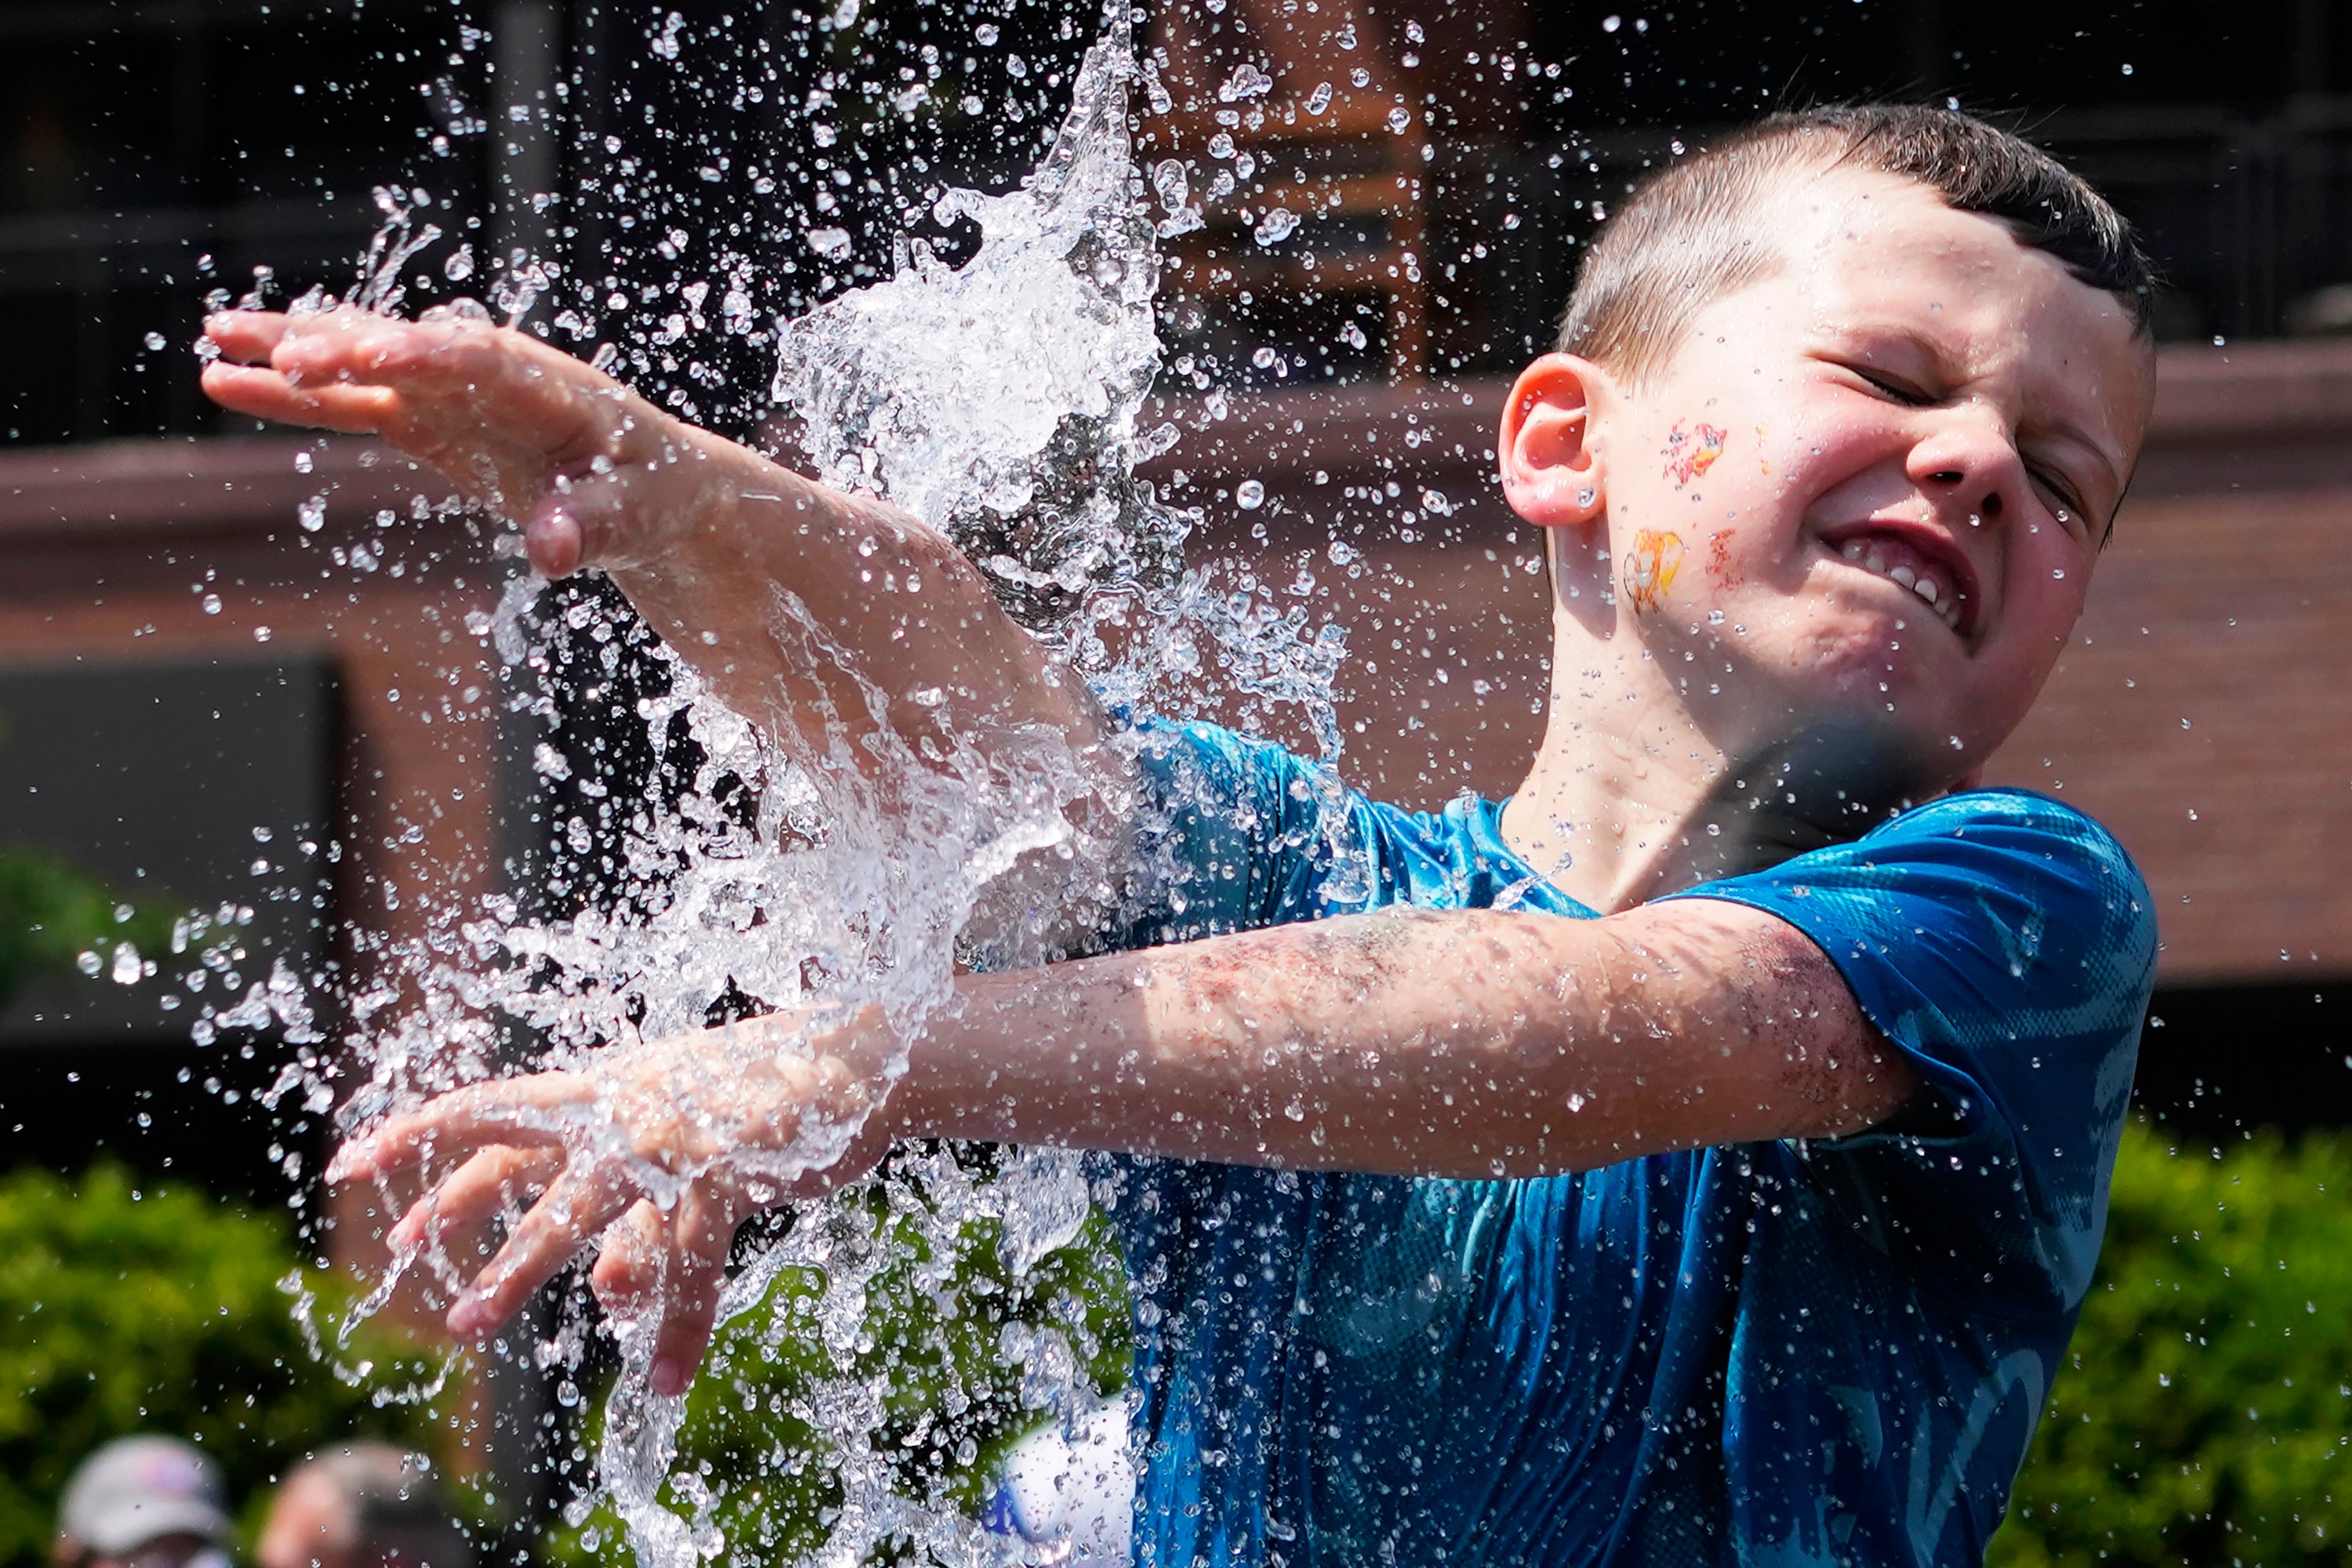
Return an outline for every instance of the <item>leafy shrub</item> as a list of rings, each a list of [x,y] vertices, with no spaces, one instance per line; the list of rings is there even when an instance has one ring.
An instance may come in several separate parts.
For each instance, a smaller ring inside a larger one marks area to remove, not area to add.
[[[70,973],[83,952],[95,952],[103,959],[120,942],[128,942],[150,957],[167,948],[173,918],[169,898],[148,896],[135,910],[106,886],[65,859],[29,848],[0,847],[0,1005],[4,1005],[20,984],[37,975]]]
[[[2292,1147],[2268,1133],[2223,1152],[2178,1147],[2137,1126],[2123,1143],[2101,1268],[2003,1527],[1988,1553],[1993,1568],[2182,1563],[2214,1568],[2344,1563],[2352,1537],[2352,1139],[2313,1134]]]
[[[1100,1394],[1124,1385],[1129,1363],[1126,1280],[1106,1220],[1095,1214],[1074,1242],[1017,1276],[1002,1259],[997,1222],[974,1219],[951,1227],[908,1205],[903,1188],[894,1211],[870,1194],[803,1214],[802,1221],[871,1226],[869,1246],[886,1239],[890,1261],[868,1282],[863,1315],[824,1328],[825,1281],[814,1268],[781,1268],[758,1306],[723,1327],[690,1394],[662,1503],[692,1521],[722,1563],[761,1565],[805,1561],[822,1545],[844,1494],[838,1473],[844,1458],[810,1419],[818,1402],[841,1398],[844,1382],[878,1391],[880,1410],[864,1462],[879,1464],[898,1494],[972,1512],[1004,1449],[1043,1418],[1023,1397],[1024,1370],[1007,1350],[1038,1346],[1037,1331],[1050,1329],[1076,1358],[1076,1369]],[[631,1568],[622,1521],[607,1500],[543,1538],[541,1552],[557,1568]],[[590,1418],[582,1452],[593,1454],[602,1415]]]
[[[385,1331],[362,1331],[344,1353],[356,1365],[371,1361],[379,1370],[363,1386],[349,1386],[312,1356],[279,1281],[302,1269],[287,1222],[226,1205],[188,1185],[138,1185],[120,1166],[100,1165],[72,1183],[33,1170],[0,1179],[0,1568],[30,1568],[48,1563],[57,1500],[72,1468],[96,1446],[118,1436],[152,1431],[193,1438],[224,1468],[234,1498],[248,1497],[314,1447],[364,1433],[433,1449],[434,1412],[417,1405],[376,1402],[380,1389],[403,1387],[424,1369],[413,1352]],[[309,1283],[325,1295],[336,1289],[322,1272]]]

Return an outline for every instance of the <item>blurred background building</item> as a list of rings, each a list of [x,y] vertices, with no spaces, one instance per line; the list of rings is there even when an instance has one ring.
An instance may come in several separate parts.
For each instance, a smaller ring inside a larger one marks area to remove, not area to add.
[[[479,625],[510,576],[484,524],[368,443],[259,432],[204,405],[192,351],[205,301],[371,289],[403,310],[475,295],[705,425],[755,439],[767,417],[774,321],[887,269],[910,236],[957,258],[972,236],[929,209],[943,184],[1002,186],[1033,161],[1096,22],[1087,5],[676,0],[649,8],[568,0],[19,0],[0,9],[0,883],[85,910],[64,955],[0,945],[0,1111],[10,1159],[75,1171],[100,1152],[267,1203],[312,1206],[322,1129],[256,1104],[288,1058],[351,1021],[270,1015],[205,1046],[186,1020],[272,973],[363,978],[386,944],[445,941],[446,911],[488,891],[595,897],[594,849],[550,850],[570,811],[563,790],[523,766],[538,721],[514,713]],[[2329,0],[2054,0],[1588,3],[1228,0],[1150,15],[1167,111],[1143,121],[1147,161],[1181,157],[1205,226],[1170,247],[1163,411],[1185,434],[1157,476],[1206,518],[1193,549],[1273,585],[1313,574],[1312,612],[1349,628],[1340,719],[1349,770],[1377,792],[1420,802],[1510,787],[1537,734],[1547,625],[1533,541],[1510,528],[1491,480],[1491,425],[1508,374],[1547,342],[1585,237],[1633,183],[1724,126],[1779,105],[1874,95],[1945,100],[2013,121],[2104,187],[2142,228],[2166,273],[2158,424],[2076,648],[1996,773],[2075,802],[2116,827],[2156,886],[2168,942],[2139,1092],[2146,1110],[2202,1134],[2352,1120],[2343,982],[2352,970],[2352,25]],[[566,744],[648,766],[635,708],[648,672],[562,669]],[[210,951],[211,988],[164,1010],[162,984]],[[213,920],[175,954],[149,913],[194,908]]]

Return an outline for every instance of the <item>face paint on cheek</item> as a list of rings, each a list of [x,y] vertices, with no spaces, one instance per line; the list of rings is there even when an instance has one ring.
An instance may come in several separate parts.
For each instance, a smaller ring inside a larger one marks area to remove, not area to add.
[[[1637,612],[1659,609],[1685,551],[1683,542],[1675,533],[1643,530],[1637,532],[1632,549],[1625,557],[1622,565],[1623,590]]]
[[[1760,472],[1768,477],[1771,470],[1769,459],[1761,455],[1767,447],[1767,426],[1759,424],[1756,428],[1757,442],[1759,454],[1759,461]]]
[[[1724,449],[1728,436],[1725,429],[1702,422],[1687,432],[1679,420],[1670,431],[1664,452],[1665,475],[1674,479],[1678,489],[1705,475]]]
[[[1709,535],[1708,574],[1717,584],[1728,586],[1736,585],[1744,580],[1730,564],[1729,550],[1733,531],[1729,529],[1718,529]]]

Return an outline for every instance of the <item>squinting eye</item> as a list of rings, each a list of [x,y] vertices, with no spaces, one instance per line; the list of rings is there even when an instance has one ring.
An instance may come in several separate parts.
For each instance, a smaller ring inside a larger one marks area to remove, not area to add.
[[[1856,367],[1854,374],[1879,392],[1899,402],[1915,405],[1925,405],[1931,400],[1926,394],[1904,382],[1870,370]]]
[[[2087,526],[2086,512],[2074,494],[2062,480],[2048,472],[2036,470],[2031,476],[2054,500],[2057,518],[2062,522],[2080,522]]]

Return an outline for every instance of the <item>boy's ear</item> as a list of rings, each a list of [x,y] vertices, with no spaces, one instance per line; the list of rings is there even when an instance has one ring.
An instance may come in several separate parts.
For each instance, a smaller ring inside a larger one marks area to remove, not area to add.
[[[1605,468],[1592,440],[1593,396],[1607,374],[1587,360],[1553,353],[1536,359],[1517,376],[1504,413],[1498,445],[1500,476],[1507,501],[1525,521],[1545,527],[1577,526],[1601,516],[1605,509]]]

